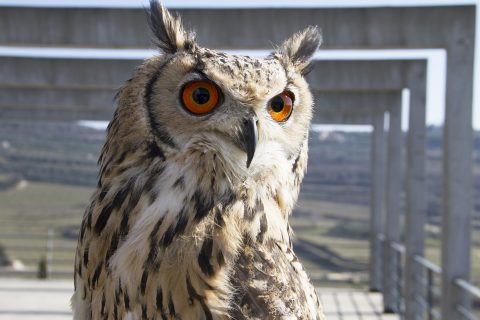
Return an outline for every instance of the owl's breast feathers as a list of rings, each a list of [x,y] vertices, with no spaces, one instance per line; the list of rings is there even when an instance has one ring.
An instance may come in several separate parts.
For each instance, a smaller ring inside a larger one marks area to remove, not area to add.
[[[306,149],[302,148],[298,156],[292,159],[288,167],[281,168],[283,181],[278,181],[280,172],[261,179],[261,184],[234,182],[223,162],[215,153],[196,152],[169,160],[168,155],[152,152],[152,145],[148,143],[123,156],[122,162],[117,164],[112,159],[114,175],[103,179],[83,219],[76,255],[75,276],[76,289],[72,301],[76,319],[123,319],[128,315],[136,319],[284,319],[322,319],[318,300],[305,272],[292,251],[287,218],[298,193],[298,184],[302,177],[306,160]]]

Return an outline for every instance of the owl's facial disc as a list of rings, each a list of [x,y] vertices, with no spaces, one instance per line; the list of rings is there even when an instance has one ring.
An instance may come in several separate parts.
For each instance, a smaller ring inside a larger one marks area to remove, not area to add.
[[[243,149],[247,155],[247,160],[246,164],[247,168],[249,168],[253,158],[256,148],[258,140],[258,127],[257,129],[258,122],[258,118],[252,111],[252,114],[246,118],[244,120],[241,135],[241,142]]]

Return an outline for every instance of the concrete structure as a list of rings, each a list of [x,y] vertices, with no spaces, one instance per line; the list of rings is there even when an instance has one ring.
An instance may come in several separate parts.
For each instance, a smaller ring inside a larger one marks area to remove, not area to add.
[[[383,273],[382,269],[383,265],[382,243],[378,236],[384,234],[385,218],[385,190],[384,186],[386,179],[386,173],[385,166],[386,162],[385,155],[385,145],[384,114],[378,114],[372,118],[373,127],[371,149],[371,198],[370,202],[371,206],[370,229],[370,291],[379,292],[383,290],[383,286],[382,277]]]
[[[402,280],[396,272],[402,268],[397,253],[393,246],[400,244],[400,214],[403,183],[402,169],[403,165],[403,136],[401,126],[402,100],[402,91],[379,92],[370,91],[362,92],[349,92],[343,91],[328,98],[336,98],[334,112],[329,112],[328,104],[320,104],[325,110],[315,117],[314,122],[319,123],[369,124],[373,126],[371,167],[372,181],[372,188],[370,233],[370,283],[372,291],[383,291],[383,299],[384,311],[390,313],[399,312],[398,304],[401,294]],[[388,114],[388,148],[385,154],[384,128],[385,114]],[[378,235],[384,235],[384,242],[379,242]],[[385,161],[387,161],[387,169],[385,172]]]
[[[400,243],[401,222],[400,218],[403,178],[402,170],[403,164],[402,151],[403,147],[401,123],[401,100],[395,105],[389,106],[389,125],[387,155],[386,178],[386,206],[385,229],[384,253],[385,251],[384,264],[384,286],[383,290],[385,311],[390,313],[399,312],[397,306],[401,293],[397,288],[397,282],[402,281],[398,272],[400,262],[396,253],[392,248],[392,244],[396,244]]]
[[[131,70],[142,61],[126,58],[106,61],[102,58],[78,59],[72,61],[73,57],[50,53],[40,59],[29,57],[23,57],[21,52],[19,57],[7,57],[11,69],[40,70],[41,79],[27,76],[27,72],[19,73],[12,81],[19,81],[15,84],[9,83],[10,88],[16,85],[19,92],[18,99],[24,99],[29,97],[28,93],[22,92],[23,82],[28,81],[27,86],[28,90],[36,90],[47,95],[57,92],[51,99],[43,102],[41,94],[21,109],[18,104],[12,108],[5,106],[1,109],[4,117],[16,117],[35,114],[37,118],[58,119],[109,119],[113,110],[113,88],[121,86],[119,79],[126,79]],[[383,102],[384,106],[393,105],[392,99],[385,93],[374,98],[359,93],[355,96],[350,94],[349,110],[343,113],[340,109],[327,109],[323,107],[344,96],[345,92],[333,92],[333,88],[345,90],[371,90],[377,88],[384,90],[399,90],[404,87],[423,88],[423,92],[417,92],[414,105],[419,112],[425,114],[425,84],[424,86],[427,71],[426,60],[415,60],[409,55],[396,57],[404,60],[387,60],[395,58],[383,57],[377,58],[366,55],[360,60],[349,60],[335,61],[331,57],[318,55],[315,64],[317,70],[309,75],[309,82],[318,90],[323,101],[317,102],[318,110],[328,114],[331,123],[353,122],[366,123],[360,116],[369,119],[361,105],[378,104]],[[392,260],[392,269],[397,270],[397,262]],[[57,105],[64,100],[67,106]],[[424,124],[420,124],[419,130],[424,130]],[[87,107],[81,105],[82,100],[86,102]],[[256,54],[267,54],[262,52],[249,52]],[[95,106],[87,104],[95,100]],[[323,121],[315,117],[314,122]],[[52,82],[45,88],[46,81]],[[378,70],[373,74],[369,71]],[[11,96],[3,99],[12,99]],[[335,113],[338,117],[332,118]],[[27,113],[25,108],[30,108]],[[387,245],[387,251],[391,247]],[[394,307],[386,307],[390,310]]]
[[[36,48],[27,47],[3,54],[0,47],[0,65],[3,71],[0,75],[0,92],[6,93],[0,96],[0,115],[4,118],[20,118],[34,115],[39,118],[52,119],[79,119],[106,120],[110,119],[114,106],[113,96],[126,79],[130,78],[132,70],[142,62],[141,58],[122,58],[113,56],[109,59],[94,57],[78,59],[61,50],[39,57],[33,55],[26,57],[22,54],[28,51],[35,51]],[[323,92],[341,89],[358,90],[372,89],[385,90],[396,90],[417,85],[412,81],[426,81],[426,58],[407,55],[407,51],[404,56],[397,54],[391,58],[387,57],[377,58],[366,55],[360,60],[348,60],[334,61],[332,56],[326,51],[316,57],[315,70],[307,77],[312,87]],[[143,58],[150,56],[153,52],[147,51],[141,53]],[[249,51],[249,54],[266,55],[266,52]],[[424,104],[425,98],[425,88],[419,100]],[[370,73],[375,68],[375,74]]]
[[[372,181],[372,188],[370,234],[370,283],[372,291],[383,291],[384,310],[389,313],[399,312],[399,301],[401,294],[402,280],[397,271],[402,268],[395,248],[400,242],[400,216],[403,188],[403,136],[401,126],[402,100],[402,91],[375,92],[371,91],[357,92],[342,91],[329,96],[327,100],[335,99],[335,103],[329,104],[319,104],[324,109],[313,119],[317,123],[369,124],[373,126],[371,167]],[[388,143],[387,152],[385,152],[384,130],[385,114],[388,114]],[[385,241],[379,242],[378,235],[383,235]],[[385,170],[385,160],[387,164],[387,170]],[[335,107],[328,108],[331,105]]]
[[[374,100],[376,104],[381,103],[385,106],[394,104],[391,93],[386,92],[373,98],[359,92],[350,95],[349,104],[350,110],[343,113],[338,108],[333,111],[323,107],[330,104],[339,105],[336,100],[347,96],[346,91],[338,92],[328,92],[328,88],[344,86],[351,87],[363,87],[365,89],[372,85],[379,87],[383,86],[386,90],[407,85],[405,81],[409,78],[402,72],[409,73],[401,70],[408,70],[410,64],[413,65],[420,63],[423,67],[423,72],[426,73],[425,62],[407,62],[403,61],[397,62],[382,61],[378,62],[365,61],[359,62],[346,62],[318,61],[321,64],[316,67],[322,71],[323,76],[310,79],[313,84],[327,91],[320,95],[323,100],[316,104],[322,107],[321,111],[325,113],[330,112],[330,120],[333,113],[344,118],[331,120],[331,122],[347,122],[346,118],[360,117],[361,116],[366,117],[365,108],[360,104],[371,105]],[[56,117],[62,118],[66,114],[68,118],[78,116],[72,111],[80,110],[88,115],[91,111],[87,109],[75,107],[70,110],[67,108],[60,108],[51,114],[51,109],[43,110],[42,106],[37,106],[27,114],[30,116],[33,112],[43,112],[45,117],[49,119]],[[86,63],[80,68],[75,70],[69,74],[77,74],[81,72],[91,76],[84,81],[89,84],[91,80],[98,72],[102,74],[111,74],[108,72],[103,72],[98,68],[106,66],[99,63]],[[388,70],[383,73],[378,72],[375,81],[369,82],[359,78],[352,77],[352,74],[368,74],[366,71],[379,64],[384,66],[381,70]],[[340,69],[344,70],[343,76],[333,82],[328,74],[333,74]],[[59,70],[68,73],[67,64],[70,69],[76,65],[66,62]],[[81,83],[74,83],[77,90],[84,86],[82,78],[78,77],[77,81]],[[113,85],[103,83],[97,83],[101,90]],[[50,69],[46,69],[41,73],[44,77],[48,77]],[[48,62],[49,67],[54,63],[60,63],[59,58]],[[397,269],[397,263],[393,259],[392,264],[393,270]],[[73,101],[79,101],[79,96],[72,96]],[[62,96],[64,96],[65,88],[58,86],[58,90],[64,91]],[[97,89],[93,88],[91,95],[95,95]],[[111,68],[117,72],[122,68]],[[91,73],[84,72],[92,67]],[[321,119],[316,118],[315,121],[323,122]],[[18,107],[12,110],[18,113]],[[119,79],[118,74],[112,78]],[[70,81],[74,78],[64,77]],[[40,66],[46,60],[41,60]],[[69,110],[67,112],[58,112],[64,110]],[[392,201],[393,205],[399,201]],[[386,250],[391,251],[387,245]],[[394,307],[386,307],[386,309],[391,309]],[[392,301],[390,305],[396,305]],[[386,278],[387,283],[390,278]],[[94,96],[91,101],[95,100]],[[355,120],[359,122],[365,121]]]
[[[468,230],[471,211],[472,92],[475,9],[472,1],[432,1],[422,1],[432,6],[418,8],[408,7],[408,2],[390,2],[394,7],[376,7],[348,4],[344,1],[326,1],[319,5],[299,2],[287,9],[269,8],[265,5],[238,3],[233,7],[225,4],[219,8],[189,9],[179,1],[174,2],[187,23],[197,29],[200,43],[210,47],[259,49],[272,42],[280,42],[294,31],[311,24],[318,24],[324,30],[324,49],[353,48],[444,48],[448,56],[444,141],[444,186],[442,288],[442,319],[458,319],[457,306],[469,307],[455,284],[456,279],[469,280],[469,235]],[[405,301],[407,320],[421,314],[421,305],[415,300],[421,289],[414,276],[423,270],[416,258],[423,256],[425,211],[425,95],[426,61],[421,59],[366,61],[354,59],[335,62],[331,59],[317,62],[317,71],[308,76],[312,87],[327,93],[325,97],[334,101],[335,89],[357,90],[362,89],[395,90],[409,88],[411,92],[406,175],[407,199],[405,241],[406,249]],[[90,59],[88,63],[81,59],[43,59],[3,56],[0,61],[0,89],[4,94],[0,95],[0,117],[20,117],[28,112],[41,118],[73,119],[87,115],[97,119],[106,119],[113,109],[107,100],[119,80],[128,78],[127,74],[138,61],[119,59]],[[146,48],[148,44],[143,9],[135,5],[120,9],[113,4],[101,7],[93,2],[80,8],[70,4],[68,8],[53,4],[53,8],[18,7],[24,0],[17,0],[14,8],[11,1],[1,0],[0,5],[0,45],[50,46]],[[393,227],[399,216],[393,215],[385,219],[387,250],[400,240]],[[394,160],[399,144],[398,121],[389,132],[389,159]],[[387,183],[392,184],[401,176],[391,170],[399,168],[397,161],[388,161],[390,177]],[[396,310],[395,297],[386,292],[386,309]],[[392,272],[396,271],[395,259],[391,253],[385,266]],[[398,212],[398,202],[391,201],[386,212]],[[394,119],[398,119],[397,107],[389,111]],[[386,199],[399,197],[389,190]],[[30,98],[33,92],[39,93],[37,100]],[[382,140],[377,130],[375,141]],[[373,212],[380,212],[376,203]],[[93,104],[102,100],[102,105]]]

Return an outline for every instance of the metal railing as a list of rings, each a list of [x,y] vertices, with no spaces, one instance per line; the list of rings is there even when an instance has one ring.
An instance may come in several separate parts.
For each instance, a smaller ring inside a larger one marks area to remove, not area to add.
[[[469,298],[473,299],[473,304],[470,299],[467,299],[466,305],[472,307],[475,309],[476,302],[480,305],[480,289],[469,282],[463,279],[458,278],[454,282],[458,289],[463,292],[460,294],[465,294]],[[474,314],[471,309],[459,303],[456,307],[457,312],[464,318],[462,319],[471,320],[479,320],[479,316]]]
[[[0,269],[0,276],[7,276],[61,278],[70,277],[73,273],[73,267],[75,247],[75,242],[71,241],[67,243],[60,238],[56,238],[58,235],[52,227],[47,228],[40,228],[34,232],[24,234],[19,232],[0,233],[0,242],[9,258],[13,258],[12,263],[17,259],[22,265],[15,268],[13,266]],[[45,271],[41,271],[44,267]]]
[[[416,263],[423,267],[426,272],[426,278],[424,274],[419,278],[415,279],[424,285],[425,291],[425,295],[417,295],[414,297],[416,302],[423,306],[425,312],[428,320],[439,319],[441,318],[441,313],[436,309],[437,303],[441,297],[441,293],[440,288],[435,286],[434,276],[440,276],[442,272],[441,268],[435,264],[423,257],[416,255],[413,259]]]
[[[382,264],[384,264],[386,259],[388,259],[388,255],[385,249],[393,251],[392,262],[395,266],[395,272],[390,274],[391,284],[393,281],[393,285],[388,286],[385,281],[384,274],[385,271],[383,266],[379,269],[382,270],[382,287],[381,291],[385,296],[386,292],[390,296],[395,298],[395,305],[384,305],[385,310],[392,311],[402,316],[404,313],[405,306],[402,292],[404,288],[403,281],[403,270],[405,251],[405,247],[396,242],[388,241],[388,243],[385,235],[381,233],[376,235],[377,242],[378,240],[381,244],[382,252]],[[388,293],[384,290],[389,290]]]
[[[393,275],[394,279],[395,287],[395,295],[397,298],[397,304],[396,309],[399,315],[403,316],[405,312],[405,304],[403,292],[404,292],[404,260],[406,251],[404,246],[400,244],[395,242],[391,242],[390,247],[395,253],[395,261],[397,270],[396,275]]]
[[[443,318],[440,308],[440,304],[442,297],[441,287],[439,283],[441,280],[442,268],[422,256],[414,255],[413,262],[419,265],[425,271],[413,278],[424,286],[424,291],[420,294],[414,295],[414,301],[420,305],[424,311],[423,315],[418,315],[415,319],[439,320]],[[396,311],[403,320],[405,316],[405,301],[404,284],[405,280],[404,271],[404,267],[407,259],[406,254],[405,247],[397,242],[390,242],[387,247],[395,253],[396,273],[391,275],[394,283],[393,292],[387,292],[398,298],[396,299]],[[480,308],[480,289],[464,279],[456,279],[455,283],[460,295],[466,296],[472,299],[466,299],[467,303],[459,304],[456,307],[457,312],[462,318],[457,320],[480,320],[480,311],[474,312]],[[385,244],[386,238],[384,234],[377,234],[377,240]]]

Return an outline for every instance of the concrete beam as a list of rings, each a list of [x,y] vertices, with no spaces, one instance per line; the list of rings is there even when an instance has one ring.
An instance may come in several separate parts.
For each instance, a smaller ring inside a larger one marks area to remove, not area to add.
[[[186,25],[197,30],[199,44],[210,47],[249,48],[269,48],[271,43],[280,43],[293,33],[310,25],[319,25],[324,32],[324,48],[374,47],[455,47],[460,39],[452,37],[453,33],[466,31],[466,35],[460,38],[465,39],[474,31],[475,9],[472,5],[426,8],[267,8],[180,9],[175,11],[181,14]],[[0,11],[0,44],[36,44],[89,47],[104,46],[127,47],[150,47],[150,41],[143,8],[118,9],[110,8],[54,8],[2,7]],[[457,27],[452,29],[443,21],[449,21]],[[271,21],[282,21],[277,24]]]
[[[72,59],[52,58],[40,59],[30,58],[0,57],[0,85],[18,85],[41,86],[50,85],[61,86],[106,86],[113,87],[122,85],[126,80],[130,78],[135,67],[141,64],[142,60],[108,59]],[[397,61],[314,61],[315,70],[308,75],[307,79],[312,87],[324,90],[344,88],[391,90],[398,90],[404,88],[408,77],[408,69],[411,64],[425,64],[425,60]]]
[[[399,98],[399,91],[387,90],[361,90],[357,89],[343,90],[313,90],[315,99],[314,116],[312,122],[317,123],[357,124],[372,124],[374,115],[379,114],[383,114],[388,106],[393,104]]]
[[[0,90],[8,94],[0,94],[1,117],[20,117],[24,115],[51,118],[52,114],[56,115],[54,119],[82,117],[93,120],[109,119],[112,113],[112,104],[114,93],[131,75],[132,71],[142,61],[138,60],[71,59],[51,58],[40,59],[28,58],[0,57]],[[392,99],[387,90],[397,90],[409,86],[408,81],[409,68],[416,65],[420,68],[426,68],[425,61],[410,60],[412,61],[314,61],[315,69],[308,77],[311,86],[329,94],[319,95],[318,106],[332,104],[338,106],[337,102],[342,93],[332,94],[333,89],[385,91],[381,94],[375,93],[376,105],[389,105]],[[354,100],[358,107],[359,113],[363,112],[361,106],[372,102],[365,93],[359,93]],[[357,117],[348,117],[341,115],[337,121],[358,122]],[[329,110],[327,114],[339,114],[342,112]],[[75,110],[70,115],[67,110]],[[45,116],[41,116],[44,109]],[[343,101],[340,105],[347,103]]]
[[[9,106],[20,109],[42,109],[46,106],[51,109],[60,109],[64,108],[68,110],[83,109],[86,107],[95,113],[105,109],[113,110],[114,106],[114,96],[118,90],[101,89],[66,88],[52,87],[48,88],[16,87],[0,87],[0,110]]]
[[[37,87],[54,86],[59,87],[76,88],[86,86],[90,88],[95,87],[103,88],[105,85],[109,88],[121,86],[126,80],[130,78],[133,71],[141,62],[140,60],[100,60],[90,59],[86,60],[78,59],[40,59],[30,58],[0,57],[0,86],[26,86]]]
[[[37,87],[33,86],[17,87],[5,86],[0,88],[0,118],[13,118],[17,119],[28,118],[55,120],[79,120],[83,119],[94,120],[110,120],[115,108],[114,97],[117,90],[100,88],[41,86]],[[372,122],[372,112],[385,112],[385,106],[390,104],[398,98],[398,91],[358,90],[325,90],[313,90],[315,105],[313,123],[340,123],[363,124]]]

